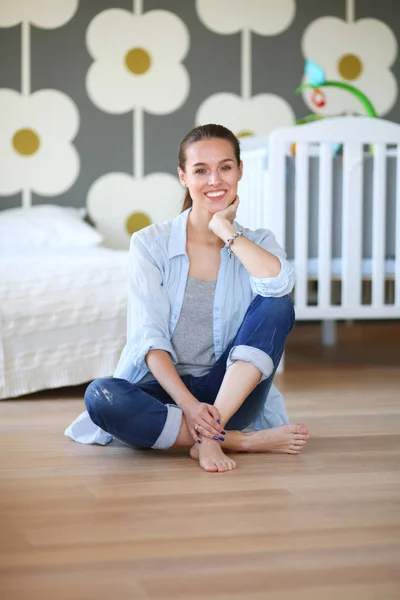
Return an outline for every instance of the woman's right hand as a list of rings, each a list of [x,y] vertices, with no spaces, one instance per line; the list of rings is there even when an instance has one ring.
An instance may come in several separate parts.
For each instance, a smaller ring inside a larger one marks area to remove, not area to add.
[[[191,434],[193,438],[196,442],[201,442],[201,436],[207,437],[211,439],[215,436],[219,439],[226,433],[218,422],[221,418],[220,414],[217,408],[212,405],[194,400],[181,407]]]

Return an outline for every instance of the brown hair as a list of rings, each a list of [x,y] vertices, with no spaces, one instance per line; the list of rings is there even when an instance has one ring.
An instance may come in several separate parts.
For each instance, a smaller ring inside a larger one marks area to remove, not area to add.
[[[185,136],[180,145],[179,154],[179,159],[178,163],[181,170],[185,171],[187,157],[186,154],[188,147],[193,143],[207,139],[211,139],[215,138],[228,140],[232,144],[237,162],[238,166],[240,165],[240,143],[236,136],[227,128],[221,125],[213,124],[208,124],[194,128]],[[184,199],[182,211],[183,212],[192,206],[192,199],[190,195],[189,189],[187,189]]]

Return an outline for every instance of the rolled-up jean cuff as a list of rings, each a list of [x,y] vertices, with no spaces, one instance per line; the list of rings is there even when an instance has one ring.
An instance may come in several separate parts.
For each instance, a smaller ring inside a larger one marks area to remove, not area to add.
[[[178,436],[180,429],[182,421],[182,413],[181,409],[177,406],[172,404],[167,404],[168,413],[167,414],[167,418],[164,427],[155,443],[152,447],[154,449],[167,449],[171,447],[175,442]]]
[[[233,346],[230,352],[227,361],[227,369],[234,362],[239,360],[251,363],[261,372],[261,376],[260,383],[269,377],[270,377],[274,369],[274,365],[270,356],[260,349],[251,346],[243,345]]]

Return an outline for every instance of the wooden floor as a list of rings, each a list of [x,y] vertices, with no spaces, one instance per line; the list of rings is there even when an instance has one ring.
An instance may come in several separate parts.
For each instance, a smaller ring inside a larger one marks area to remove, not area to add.
[[[337,348],[321,350],[318,326],[299,326],[292,335],[287,354],[287,371],[279,379],[292,420],[306,422],[313,437],[300,457],[277,455],[237,455],[238,470],[221,474],[206,474],[182,452],[136,452],[114,442],[105,448],[81,446],[63,437],[64,428],[83,408],[80,389],[47,392],[0,404],[0,600],[153,600],[263,600],[400,599],[400,324],[382,323],[341,328]]]

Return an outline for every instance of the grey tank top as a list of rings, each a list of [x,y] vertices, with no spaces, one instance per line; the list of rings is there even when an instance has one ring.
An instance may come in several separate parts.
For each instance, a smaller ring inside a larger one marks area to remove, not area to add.
[[[215,363],[213,332],[213,311],[216,281],[205,282],[188,277],[180,316],[171,340],[172,345],[177,355],[178,361],[176,368],[179,375],[191,375],[197,377],[202,376],[209,372]],[[150,371],[140,382],[153,381],[154,377]]]
[[[215,362],[213,335],[213,311],[216,281],[205,282],[189,277],[187,283],[181,313],[171,340],[173,346],[178,358],[177,371],[180,376],[189,374],[199,378],[211,370]]]

